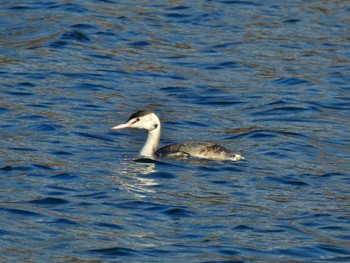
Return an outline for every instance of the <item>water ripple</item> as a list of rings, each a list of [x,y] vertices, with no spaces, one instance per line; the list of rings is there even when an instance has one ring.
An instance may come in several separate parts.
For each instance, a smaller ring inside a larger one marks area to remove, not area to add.
[[[87,251],[91,253],[96,253],[101,254],[105,256],[111,257],[113,258],[117,256],[129,256],[133,255],[138,252],[134,250],[129,248],[119,247],[114,247],[110,248],[99,249],[91,250]]]
[[[30,201],[29,203],[37,205],[50,205],[48,206],[55,205],[59,205],[68,204],[69,202],[63,199],[59,198],[47,197],[48,198],[39,199]]]

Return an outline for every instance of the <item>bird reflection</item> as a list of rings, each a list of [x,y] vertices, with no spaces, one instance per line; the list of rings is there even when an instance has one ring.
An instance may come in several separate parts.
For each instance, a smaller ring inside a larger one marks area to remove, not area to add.
[[[138,159],[133,161],[129,159],[124,159],[122,163],[120,164],[121,170],[116,171],[116,175],[112,177],[114,181],[120,184],[120,188],[127,191],[131,193],[137,197],[145,197],[145,193],[153,193],[156,191],[152,188],[158,184],[155,179],[145,177],[142,175],[148,175],[153,173],[157,171],[156,169],[156,165],[155,161],[147,159]]]

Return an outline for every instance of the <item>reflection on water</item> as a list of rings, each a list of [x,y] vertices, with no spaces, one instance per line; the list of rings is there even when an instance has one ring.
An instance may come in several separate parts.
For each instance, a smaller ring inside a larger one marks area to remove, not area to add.
[[[119,174],[125,175],[126,174],[130,176],[135,176],[135,177],[140,174],[146,175],[151,173],[156,172],[156,161],[148,159],[144,159],[143,158],[139,159],[132,160],[128,159],[124,159],[122,163],[121,162],[122,168],[118,173]]]
[[[138,198],[144,197],[148,194],[145,193],[150,193],[155,192],[154,188],[150,188],[150,186],[157,186],[157,181],[151,178],[143,177],[138,176],[141,175],[147,175],[156,172],[156,164],[152,161],[136,161],[128,159],[123,159],[120,165],[120,169],[114,173],[117,174],[111,178],[115,181],[120,184],[120,188],[129,192],[134,196]]]

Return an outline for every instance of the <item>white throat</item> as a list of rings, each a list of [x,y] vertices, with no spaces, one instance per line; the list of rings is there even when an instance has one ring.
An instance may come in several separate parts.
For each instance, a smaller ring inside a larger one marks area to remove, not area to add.
[[[152,158],[152,159],[157,158],[157,156],[156,152],[159,144],[160,139],[160,135],[161,127],[159,123],[157,127],[151,131],[148,131],[148,136],[146,142],[140,152],[140,156],[141,155],[145,157]]]

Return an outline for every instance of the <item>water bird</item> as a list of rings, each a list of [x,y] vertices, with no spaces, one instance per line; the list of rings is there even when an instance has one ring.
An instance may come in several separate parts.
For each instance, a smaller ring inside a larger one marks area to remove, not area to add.
[[[140,155],[144,157],[154,159],[170,157],[171,158],[183,158],[192,157],[220,161],[229,161],[227,160],[236,161],[242,160],[245,158],[238,154],[233,153],[229,150],[219,145],[206,142],[192,142],[173,144],[168,145],[158,149],[161,131],[161,124],[159,119],[153,111],[147,110],[140,110],[139,112],[133,113],[125,123],[112,127],[113,130],[117,130],[127,128],[145,129],[148,133],[147,139],[143,147],[140,152]]]

